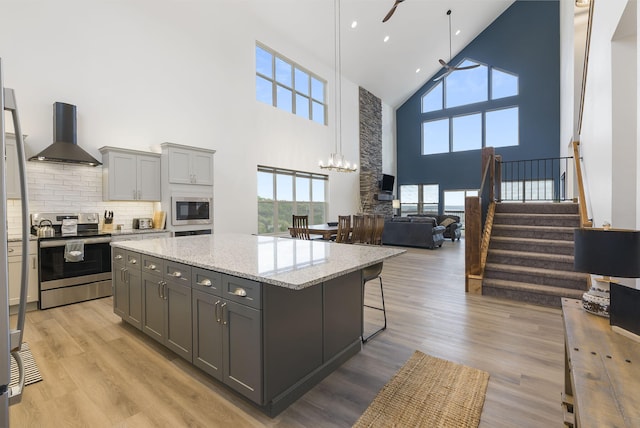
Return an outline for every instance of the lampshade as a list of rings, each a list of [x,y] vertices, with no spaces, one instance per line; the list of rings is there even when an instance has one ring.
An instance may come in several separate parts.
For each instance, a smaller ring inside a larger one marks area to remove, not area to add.
[[[619,229],[579,228],[574,231],[574,271],[608,276],[634,278],[640,277],[640,231]]]
[[[400,200],[398,199],[393,199],[392,202],[392,208],[395,209],[399,209],[400,207]]]

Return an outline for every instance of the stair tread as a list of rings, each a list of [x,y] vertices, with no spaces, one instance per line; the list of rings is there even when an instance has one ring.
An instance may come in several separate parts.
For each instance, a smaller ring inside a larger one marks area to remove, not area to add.
[[[546,260],[573,262],[574,256],[570,255],[566,255],[560,254],[525,251],[504,250],[498,249],[489,249],[489,255],[493,254],[502,256],[506,256],[523,257],[536,259],[541,260],[541,259]]]
[[[576,218],[580,218],[579,214],[561,213],[539,213],[517,212],[496,212],[494,216],[517,217],[557,217]]]
[[[513,243],[521,242],[527,244],[531,244],[538,245],[543,244],[563,246],[568,246],[573,247],[574,245],[573,241],[561,240],[546,239],[530,238],[525,238],[505,236],[492,236],[491,240],[507,242],[515,242]]]
[[[578,227],[562,226],[536,225],[525,225],[503,224],[496,224],[494,221],[493,229],[500,228],[523,229],[521,230],[530,229],[543,229],[561,231],[572,231]]]
[[[493,269],[498,271],[534,274],[542,274],[549,276],[572,278],[578,279],[582,277],[586,278],[587,274],[579,272],[566,271],[560,270],[541,268],[495,263],[487,263],[484,271]]]
[[[483,286],[487,286],[499,288],[504,288],[512,290],[517,290],[533,292],[544,294],[563,296],[575,296],[579,297],[587,290],[579,290],[549,285],[544,285],[521,282],[487,278],[483,282]]]

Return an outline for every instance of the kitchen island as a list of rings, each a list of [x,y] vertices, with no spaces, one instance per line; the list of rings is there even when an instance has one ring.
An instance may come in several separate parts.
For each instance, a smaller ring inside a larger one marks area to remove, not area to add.
[[[362,269],[405,252],[399,249],[237,234],[217,234],[141,241],[112,242],[113,264],[114,312],[123,319],[250,400],[271,416],[275,416],[361,349],[363,318]]]

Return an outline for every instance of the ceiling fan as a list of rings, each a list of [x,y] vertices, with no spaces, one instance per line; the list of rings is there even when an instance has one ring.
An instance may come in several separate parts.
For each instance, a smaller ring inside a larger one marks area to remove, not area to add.
[[[392,7],[382,21],[383,23],[387,21],[391,18],[395,11],[398,5],[404,1],[406,0],[395,0],[395,1]]]
[[[445,77],[454,71],[465,70],[476,68],[480,66],[480,64],[476,64],[468,66],[460,67],[456,67],[449,64],[442,59],[437,60],[446,71],[441,75],[432,80],[437,81]],[[452,11],[449,9],[446,13],[449,19],[449,62],[452,58],[452,42],[451,19],[451,15]]]

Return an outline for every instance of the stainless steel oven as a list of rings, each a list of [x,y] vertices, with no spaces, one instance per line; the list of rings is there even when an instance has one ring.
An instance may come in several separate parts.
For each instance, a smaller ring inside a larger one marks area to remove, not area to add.
[[[39,246],[40,306],[43,309],[112,295],[111,280],[111,265],[110,236],[104,237],[97,237],[57,239],[40,239]],[[82,260],[74,261],[65,260],[66,245],[71,242],[82,242],[84,254]]]
[[[183,196],[173,196],[171,199],[172,225],[176,226],[187,225],[195,225],[212,224],[212,210],[213,206],[212,202],[212,198]]]
[[[111,235],[98,232],[99,214],[69,214],[31,214],[32,228],[35,233],[41,220],[50,220],[55,230],[55,235],[51,237],[38,237],[39,291],[40,308],[44,309],[112,295],[111,276]],[[63,224],[70,219],[78,221],[73,233],[64,233]]]

